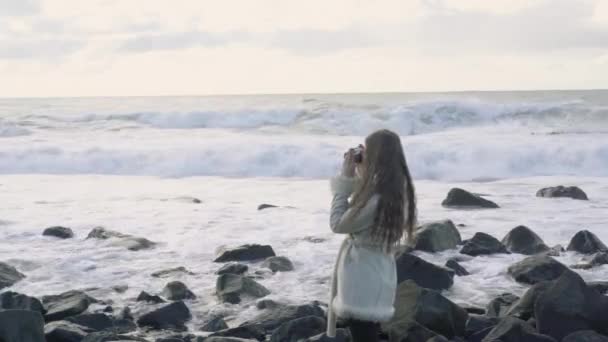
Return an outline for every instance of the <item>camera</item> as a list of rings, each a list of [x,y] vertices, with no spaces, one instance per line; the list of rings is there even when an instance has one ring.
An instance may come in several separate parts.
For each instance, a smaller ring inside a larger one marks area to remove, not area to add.
[[[354,149],[354,159],[355,163],[361,163],[363,160],[363,147],[359,146],[355,148]]]

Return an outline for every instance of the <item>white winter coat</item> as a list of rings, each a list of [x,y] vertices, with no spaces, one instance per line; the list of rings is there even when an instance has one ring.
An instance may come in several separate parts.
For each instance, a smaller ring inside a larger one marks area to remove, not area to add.
[[[348,234],[340,248],[332,277],[331,291],[328,309],[328,319],[327,336],[335,337],[336,323],[336,317],[349,318],[367,321],[382,322],[390,320],[394,313],[394,301],[397,282],[395,259],[393,254],[384,252],[381,246],[373,241],[371,237],[371,230],[373,226],[379,198],[379,194],[373,195],[356,216],[353,209],[349,209],[348,199],[354,191],[355,178],[341,176],[331,179],[331,188],[333,196],[330,219],[330,227],[334,233]]]

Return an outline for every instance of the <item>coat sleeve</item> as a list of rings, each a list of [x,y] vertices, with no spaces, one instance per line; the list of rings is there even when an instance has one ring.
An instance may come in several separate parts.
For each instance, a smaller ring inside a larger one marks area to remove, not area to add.
[[[354,178],[339,176],[331,179],[331,189],[333,194],[333,198],[331,206],[330,221],[331,230],[335,233],[348,234],[357,232],[369,228],[373,223],[378,202],[378,197],[374,195],[356,215],[354,210],[349,208],[348,199],[354,191]]]

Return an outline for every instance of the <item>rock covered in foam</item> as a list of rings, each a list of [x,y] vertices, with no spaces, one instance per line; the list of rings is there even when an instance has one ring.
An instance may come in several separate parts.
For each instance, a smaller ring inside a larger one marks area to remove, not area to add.
[[[445,207],[462,208],[500,208],[497,204],[480,196],[459,188],[453,188],[448,192],[447,197],[443,201],[441,205]]]
[[[541,197],[556,198],[563,197],[581,200],[588,200],[586,193],[581,189],[575,186],[566,187],[561,185],[554,187],[543,188],[537,191],[536,196]]]

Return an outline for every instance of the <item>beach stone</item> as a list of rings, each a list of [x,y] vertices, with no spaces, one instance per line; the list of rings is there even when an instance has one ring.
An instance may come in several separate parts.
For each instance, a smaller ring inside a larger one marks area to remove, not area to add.
[[[9,287],[13,285],[26,277],[26,276],[18,271],[14,267],[0,261],[0,290],[4,288]]]
[[[316,303],[310,303],[312,304],[294,305],[282,305],[269,309],[267,309],[262,312],[249,321],[243,323],[244,326],[258,326],[269,332],[275,330],[284,323],[289,321],[308,316],[314,316],[324,318],[325,316],[325,311]]]
[[[464,336],[469,337],[483,330],[488,328],[492,328],[498,324],[499,319],[495,317],[490,317],[479,315],[472,315],[470,314],[467,321],[465,328],[465,332]]]
[[[217,316],[216,317],[212,317],[199,329],[202,331],[211,332],[215,332],[230,328],[229,327],[224,320],[223,317]]]
[[[188,270],[185,267],[181,266],[179,267],[173,268],[159,271],[152,273],[151,276],[157,278],[165,278],[178,276],[185,275],[194,275],[196,274]]]
[[[45,229],[43,232],[43,236],[49,236],[58,238],[62,239],[66,239],[73,238],[74,236],[72,229],[65,227],[57,226],[53,226],[55,227],[50,227]]]
[[[527,255],[532,255],[550,250],[549,248],[539,236],[526,226],[518,226],[514,228],[503,238],[502,243],[506,247],[509,252]]]
[[[421,287],[437,290],[442,290],[449,289],[453,284],[454,272],[450,270],[428,262],[414,255],[407,253],[403,253],[396,257],[397,277],[398,284],[407,280],[412,280]]]
[[[96,300],[81,291],[69,291],[62,294],[42,297],[42,302],[44,305],[46,310],[45,319],[48,322],[62,320],[69,317],[78,315],[86,311],[91,303],[97,302]]]
[[[37,298],[31,297],[11,291],[7,291],[0,294],[0,310],[26,310],[37,311],[44,315],[45,310],[42,304]]]
[[[566,272],[572,272],[565,266],[551,257],[544,255],[534,255],[526,258],[512,265],[508,268],[508,272],[517,282],[529,284],[533,285],[539,282],[552,280],[556,279]]]
[[[96,239],[105,240],[112,239],[116,240],[111,243],[112,246],[123,247],[131,251],[137,251],[152,248],[157,244],[147,239],[133,236],[128,234],[124,234],[116,231],[109,230],[105,228],[101,227],[96,227],[88,234],[87,239]]]
[[[602,295],[587,286],[581,277],[576,272],[565,272],[546,289],[538,298],[535,304],[534,310],[538,331],[543,334],[549,335],[559,341],[570,334],[580,330],[594,330],[603,334],[608,333],[608,315],[604,314],[608,311],[608,297]]]
[[[307,316],[284,323],[271,334],[270,342],[296,342],[324,332],[326,328],[326,323],[325,319],[315,316]]]
[[[44,321],[40,312],[28,310],[6,310],[4,311],[0,311],[0,341],[5,342],[45,342],[44,327]]]
[[[526,291],[522,297],[511,305],[506,312],[506,316],[512,316],[520,319],[526,321],[534,317],[534,306],[539,296],[547,290],[552,283],[551,281],[544,281],[535,284]]]
[[[113,320],[108,316],[104,314],[100,313],[95,313],[93,314],[83,314],[66,318],[65,321],[90,329],[94,331],[99,331],[111,328],[114,326]]]
[[[217,252],[217,256],[214,262],[243,261],[253,261],[258,260],[265,259],[269,257],[276,256],[275,252],[270,245],[247,244],[234,248],[220,247]]]
[[[586,193],[581,189],[575,186],[566,187],[564,186],[553,187],[543,188],[537,191],[536,196],[539,197],[550,197],[548,198],[564,197],[581,200],[588,200]]]
[[[519,297],[510,293],[505,293],[490,301],[487,306],[486,313],[487,317],[494,317],[496,318],[505,316],[509,308],[516,302],[520,299]]]
[[[560,342],[608,342],[608,337],[600,334],[592,330],[581,330],[583,331],[578,331],[568,335]]]
[[[395,313],[393,317],[386,325],[388,331],[393,330],[395,326],[403,325],[406,326],[410,322],[416,322],[428,329],[447,338],[452,338],[456,336],[464,336],[466,324],[468,317],[468,313],[463,309],[444,297],[438,292],[420,287],[413,280],[408,280],[398,285],[395,302]]]
[[[508,253],[506,247],[500,241],[493,237],[488,234],[484,233],[478,232],[470,239],[465,242],[463,247],[460,252],[460,253],[472,256],[487,255],[495,254],[500,253]]]
[[[241,295],[247,295],[256,298],[260,298],[270,294],[270,291],[263,286],[252,279],[238,275],[232,274],[221,274],[216,281],[216,293],[222,301],[234,304],[241,302]]]
[[[156,295],[151,295],[145,291],[141,291],[136,300],[137,302],[144,301],[150,303],[157,304],[166,302],[162,298]]]
[[[277,208],[278,206],[270,204],[260,204],[257,209],[259,211],[266,209],[273,208]]]
[[[285,272],[294,270],[294,266],[292,262],[288,258],[281,256],[277,256],[273,257],[270,257],[266,259],[262,265],[262,267],[265,267],[269,269],[273,272]]]
[[[306,339],[301,340],[304,342],[350,342],[351,340],[350,334],[348,330],[347,329],[339,328],[340,329],[336,329],[336,336],[333,338],[328,337],[325,333],[319,334]]]
[[[177,301],[150,312],[143,315],[137,320],[137,324],[141,327],[149,327],[153,329],[185,329],[184,324],[191,319],[191,313],[187,306],[181,301]]]
[[[504,342],[557,342],[556,340],[548,336],[539,334],[527,323],[519,319],[512,317],[504,317],[489,333],[483,340],[485,342],[499,341]]]
[[[420,250],[432,253],[456,248],[462,241],[459,231],[451,220],[445,220],[429,223],[421,226],[416,231],[413,248],[416,250]]]
[[[121,342],[130,341],[145,342],[149,342],[142,338],[136,336],[128,335],[124,335],[112,332],[106,331],[99,332],[95,332],[87,335],[81,342]]]
[[[222,266],[216,273],[218,275],[229,273],[234,274],[241,275],[247,272],[249,268],[246,264],[238,263],[234,262],[236,263],[229,263]]]
[[[466,276],[471,274],[462,266],[456,261],[452,259],[450,259],[446,262],[445,267],[450,269],[458,276]]]
[[[576,233],[570,242],[567,248],[568,251],[574,251],[583,254],[592,254],[603,251],[608,251],[608,247],[594,234],[586,230],[584,230]]]
[[[474,194],[462,189],[458,188],[452,188],[448,193],[446,198],[442,201],[442,206],[446,207],[467,208],[500,208],[497,204],[489,200],[485,199],[480,196]]]
[[[185,284],[179,281],[174,281],[167,283],[162,293],[163,296],[168,299],[174,301],[178,300],[193,299],[197,296],[191,291],[188,288]]]
[[[47,324],[44,328],[45,337],[47,342],[81,342],[87,334],[93,331],[88,330],[83,327],[76,324],[65,321],[56,321]]]
[[[266,341],[266,332],[260,326],[254,325],[240,325],[242,326],[221,330],[216,332],[208,336],[218,339],[216,341],[224,341],[219,338],[235,338],[244,339],[247,341]],[[204,341],[206,342],[209,340],[205,339]]]

